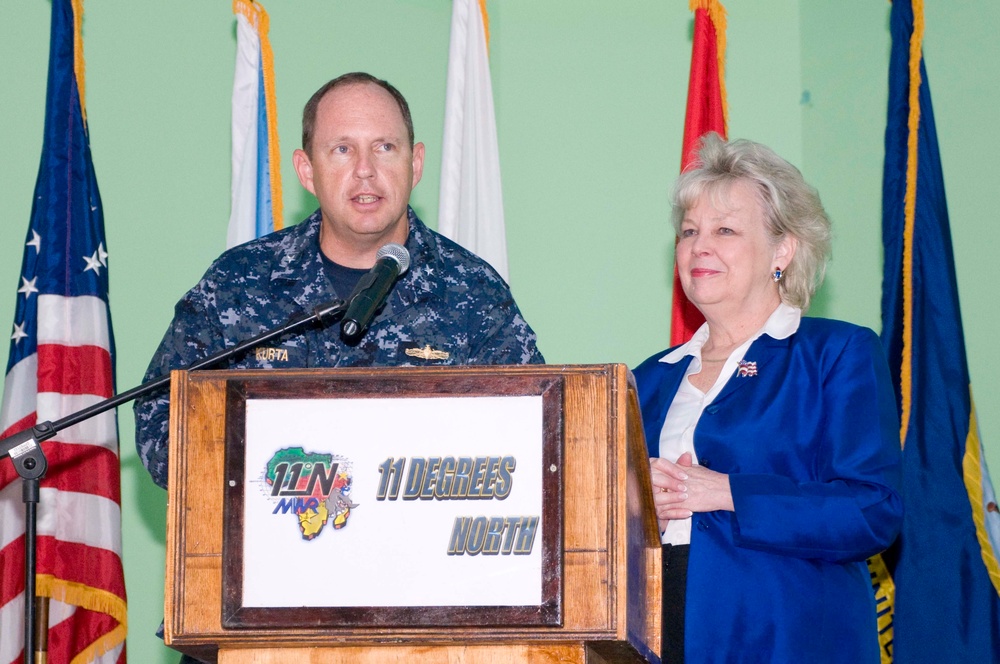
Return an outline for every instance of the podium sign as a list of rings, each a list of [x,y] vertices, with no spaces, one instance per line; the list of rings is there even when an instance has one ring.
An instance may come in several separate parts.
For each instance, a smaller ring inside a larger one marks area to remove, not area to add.
[[[524,377],[505,383],[502,395],[450,380],[405,375],[393,378],[390,391],[384,382],[326,379],[319,381],[229,381],[227,400],[223,627],[316,626],[368,625],[374,616],[397,625],[559,625],[563,562],[559,550],[562,529],[561,378]]]
[[[290,661],[320,664],[448,664],[659,662],[661,608],[661,547],[637,395],[624,365],[539,365],[250,371],[179,371],[172,374],[164,639],[169,646],[204,661],[225,664],[282,664]]]

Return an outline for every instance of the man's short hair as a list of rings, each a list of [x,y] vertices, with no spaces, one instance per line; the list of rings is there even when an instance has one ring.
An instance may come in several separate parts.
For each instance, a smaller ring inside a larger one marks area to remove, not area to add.
[[[410,148],[414,147],[414,134],[412,118],[408,104],[402,94],[392,85],[386,81],[364,72],[351,72],[332,79],[315,92],[305,106],[303,111],[302,126],[302,148],[307,154],[311,154],[312,140],[314,132],[318,106],[324,97],[335,88],[355,84],[375,84],[387,91],[396,101],[407,129]]]

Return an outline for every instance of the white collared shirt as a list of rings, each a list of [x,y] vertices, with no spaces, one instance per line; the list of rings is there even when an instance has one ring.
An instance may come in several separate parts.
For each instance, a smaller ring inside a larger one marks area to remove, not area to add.
[[[736,372],[740,362],[751,345],[756,339],[765,334],[775,339],[784,339],[795,333],[799,326],[802,313],[801,309],[780,303],[760,330],[731,352],[712,387],[705,394],[691,384],[689,377],[700,372],[702,367],[701,351],[709,336],[708,323],[703,324],[688,341],[663,357],[658,361],[674,364],[689,355],[693,357],[667,413],[659,438],[659,456],[673,462],[686,452],[691,452],[693,464],[699,463],[694,448],[694,432],[704,410],[717,396]],[[691,518],[670,520],[661,538],[663,544],[690,544]]]

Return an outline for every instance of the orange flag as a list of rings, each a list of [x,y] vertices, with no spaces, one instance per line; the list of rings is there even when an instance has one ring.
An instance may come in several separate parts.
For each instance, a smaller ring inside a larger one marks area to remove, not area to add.
[[[701,137],[709,132],[716,132],[725,139],[727,132],[727,114],[724,77],[726,18],[724,6],[717,0],[691,0],[690,6],[695,15],[694,22],[694,33],[681,165],[681,171],[691,168],[696,160]],[[674,275],[670,346],[687,342],[704,320],[703,316],[688,300],[681,287],[677,270],[675,265]]]

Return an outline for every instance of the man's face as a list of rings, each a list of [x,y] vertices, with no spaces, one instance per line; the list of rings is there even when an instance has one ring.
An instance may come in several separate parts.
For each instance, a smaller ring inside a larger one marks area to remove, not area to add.
[[[425,146],[417,143],[411,150],[406,126],[397,102],[387,91],[375,84],[359,83],[336,88],[324,96],[318,107],[310,155],[298,149],[293,156],[300,183],[319,200],[323,218],[320,246],[329,258],[348,267],[368,267],[373,264],[376,250],[387,242],[404,243],[409,231],[406,210],[411,190],[421,179]]]

